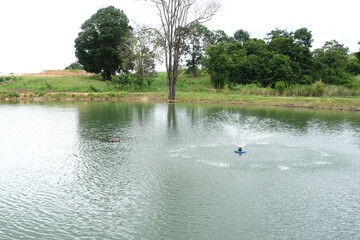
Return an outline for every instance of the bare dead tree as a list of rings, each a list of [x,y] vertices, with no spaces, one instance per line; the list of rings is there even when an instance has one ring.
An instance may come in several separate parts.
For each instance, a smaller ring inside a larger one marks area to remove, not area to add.
[[[158,32],[161,38],[165,54],[165,61],[167,74],[169,97],[169,101],[174,101],[176,93],[176,85],[178,74],[179,61],[183,51],[182,44],[185,32],[194,22],[203,23],[209,21],[220,8],[220,4],[212,0],[205,3],[200,7],[197,0],[144,0],[152,3],[157,8],[161,23],[161,28]]]

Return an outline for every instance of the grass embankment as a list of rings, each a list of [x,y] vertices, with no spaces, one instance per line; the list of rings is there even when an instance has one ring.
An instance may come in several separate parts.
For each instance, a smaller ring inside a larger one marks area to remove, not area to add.
[[[308,86],[294,86],[281,92],[270,88],[262,88],[255,85],[239,85],[227,87],[222,90],[215,90],[210,83],[208,76],[193,77],[185,76],[179,76],[177,84],[177,101],[186,102],[220,103],[294,107],[325,109],[332,109],[360,111],[360,87],[355,86],[360,84],[360,76],[358,76],[354,82],[355,87],[349,88],[341,86],[331,86],[318,83]],[[165,73],[160,73],[158,77],[153,81],[150,87],[145,87],[140,91],[135,92],[134,87],[130,86],[115,86],[112,82],[106,81],[99,81],[96,76],[81,76],[81,74],[68,74],[71,76],[43,75],[35,75],[8,77],[0,77],[0,100],[7,101],[33,101],[56,100],[96,100],[151,101],[167,101],[167,82]]]

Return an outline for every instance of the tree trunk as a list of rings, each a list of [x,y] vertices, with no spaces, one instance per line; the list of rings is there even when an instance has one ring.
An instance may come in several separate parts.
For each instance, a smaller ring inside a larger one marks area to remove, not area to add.
[[[174,102],[176,97],[176,86],[178,74],[179,60],[180,56],[178,47],[176,46],[173,48],[175,49],[169,48],[173,50],[168,52],[172,53],[168,55],[169,63],[167,68],[168,82],[168,86],[169,96],[168,98],[169,102]]]
[[[174,102],[176,97],[176,88],[177,74],[175,74],[175,69],[174,65],[171,69],[168,69],[168,95],[168,99],[170,102]]]
[[[102,72],[102,81],[107,81],[105,80],[111,81],[112,78],[111,73],[109,70],[104,70],[104,72]]]

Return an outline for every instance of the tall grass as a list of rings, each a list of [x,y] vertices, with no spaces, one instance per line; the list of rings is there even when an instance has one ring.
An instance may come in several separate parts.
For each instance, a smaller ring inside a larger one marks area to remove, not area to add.
[[[358,83],[354,82],[352,87],[340,86],[331,85],[327,85],[319,81],[310,85],[302,85],[296,84],[284,89],[278,90],[270,88],[264,88],[260,87],[255,84],[243,85],[233,85],[230,89],[234,92],[241,94],[250,95],[277,96],[293,96],[316,97],[339,97],[356,96],[360,96],[360,89],[359,85],[360,81],[360,77],[358,77]]]

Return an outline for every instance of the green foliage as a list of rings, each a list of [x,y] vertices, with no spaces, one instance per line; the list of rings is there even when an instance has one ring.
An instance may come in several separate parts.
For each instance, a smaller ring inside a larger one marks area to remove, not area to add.
[[[196,77],[199,73],[199,72],[202,67],[202,60],[204,56],[205,48],[209,46],[211,41],[212,32],[205,26],[199,23],[195,22],[191,26],[185,33],[184,44],[184,51],[186,59],[186,74],[191,74]]]
[[[65,68],[65,70],[82,70],[84,69],[82,65],[77,61],[70,64],[70,65]]]
[[[96,92],[94,93],[98,92],[98,89],[92,85],[90,85],[89,88],[89,92]]]
[[[20,76],[0,76],[0,83],[7,81],[17,81],[22,80],[22,77]]]
[[[274,39],[281,38],[289,38],[293,36],[293,34],[291,31],[290,33],[286,30],[284,30],[276,28],[277,29],[270,31],[272,32],[265,34],[268,36],[265,39],[269,41],[276,40]]]
[[[294,34],[294,38],[296,42],[297,43],[301,45],[303,47],[307,48],[311,48],[312,46],[313,41],[312,37],[312,33],[310,30],[309,32],[307,28],[301,28],[297,30],[296,30]]]
[[[312,85],[314,94],[314,96],[323,96],[323,95],[325,91],[325,85],[322,81],[318,81],[316,82]]]
[[[209,58],[207,62],[207,68],[211,78],[211,81],[215,89],[219,89],[223,88],[226,83],[228,82],[229,74],[230,58],[228,55],[228,49],[227,44],[224,43],[226,42],[220,42],[219,44],[210,46],[210,47],[206,49],[206,53]]]
[[[267,43],[262,40],[252,39],[248,40],[242,44],[241,42],[229,42],[225,43],[230,61],[226,68],[229,78],[229,83],[246,84],[259,84],[263,86],[274,86],[277,81],[281,81],[285,82],[287,86],[298,83],[305,84],[311,84],[316,77],[314,64],[309,47],[312,42],[312,34],[305,27],[296,31],[296,40],[293,38],[294,34],[285,30],[281,30],[277,29],[268,34]],[[211,61],[211,56],[209,56],[207,61]],[[212,77],[215,74],[209,72]]]
[[[360,51],[358,52],[355,53],[356,58],[360,61]]]
[[[101,73],[104,79],[111,80],[111,75],[118,71],[125,71],[127,70],[123,63],[129,55],[128,40],[132,29],[129,25],[129,20],[123,11],[111,6],[99,10],[81,26],[81,31],[75,41],[76,55],[80,63],[86,71],[96,73]]]
[[[229,78],[230,83],[244,84],[259,83],[264,86],[268,85],[269,79],[270,70],[268,66],[268,62],[271,54],[267,49],[264,41],[260,40],[251,39],[246,42],[242,45],[241,43],[237,42],[229,45],[229,55],[231,59],[230,71]]]
[[[360,73],[360,60],[356,58],[355,58],[348,60],[346,67],[346,70],[351,74],[355,75],[359,75]]]
[[[141,77],[137,74],[123,74],[113,77],[112,85],[113,84],[114,86],[116,91],[120,90],[132,92],[141,91],[143,91],[149,88],[150,88],[151,84],[153,81],[154,77],[147,77],[143,78]]]
[[[134,69],[138,75],[142,78],[151,77],[155,76],[157,73],[155,69],[156,65],[155,62],[160,60],[160,41],[157,34],[153,30],[146,28],[142,28],[142,29],[135,31],[131,40],[131,46],[133,55],[129,58],[130,62],[133,61],[134,65]]]
[[[243,44],[243,48],[246,52],[246,55],[256,55],[262,57],[268,57],[269,54],[267,46],[263,40],[251,39],[249,40]]]
[[[19,93],[15,92],[11,92],[7,95],[9,95],[9,97],[13,97],[18,98],[20,97]]]
[[[318,71],[317,73],[324,83],[335,84],[344,84],[344,78],[346,78],[346,68],[348,57],[347,55],[350,50],[342,44],[338,43],[336,40],[332,40],[325,43],[325,45],[321,48],[314,50],[314,60]]]
[[[234,40],[226,34],[223,30],[216,30],[211,33],[210,40],[211,45],[215,45],[221,42],[230,43]]]
[[[269,67],[272,73],[271,75],[272,81],[272,82],[281,81],[290,85],[294,83],[294,74],[291,66],[291,62],[290,57],[283,54],[275,54],[269,61]]]
[[[227,84],[225,84],[223,90],[224,93],[229,93],[229,85]]]
[[[48,83],[48,81],[45,81],[46,89],[50,90],[51,88],[52,90],[52,84]]]
[[[15,81],[10,81],[0,84],[0,98],[7,98],[11,93],[15,97],[16,93],[7,92],[8,90],[16,88],[25,88],[33,92],[26,95],[32,97],[61,98],[68,96],[75,98],[118,98],[124,96],[125,92],[144,92],[142,91],[152,92],[147,94],[159,96],[166,99],[167,91],[167,86],[166,73],[161,71],[158,76],[152,79],[152,84],[148,88],[145,80],[142,88],[136,86],[136,80],[132,79],[136,76],[121,77],[122,81],[125,85],[119,83],[116,90],[114,90],[114,81],[119,76],[114,76],[112,81],[100,81],[91,77],[78,76],[76,77],[53,77],[49,79],[46,77],[36,77],[24,76],[21,80]],[[178,79],[177,90],[179,94],[186,94],[191,99],[197,99],[198,94],[205,96],[205,100],[216,101],[218,95],[224,94],[230,98],[238,99],[240,95],[255,97],[253,95],[270,96],[276,96],[280,95],[289,96],[317,96],[321,97],[326,96],[332,97],[345,96],[360,96],[360,75],[355,77],[350,78],[351,81],[345,85],[339,86],[326,84],[322,82],[310,83],[308,85],[294,84],[286,87],[282,93],[275,83],[275,88],[266,87],[261,87],[260,83],[245,84],[229,83],[224,84],[223,90],[219,91],[215,91],[209,76],[205,75],[194,77],[186,75],[180,75]],[[45,89],[45,81],[52,85],[53,94],[47,94],[41,89]],[[66,94],[65,92],[89,92],[89,95],[74,94],[70,93]],[[88,89],[96,89],[97,92],[92,92]]]
[[[294,74],[293,83],[297,82],[302,79],[303,75],[310,75],[313,69],[313,65],[311,53],[309,48],[302,46],[296,42],[292,37],[287,38],[285,37],[274,38],[270,43],[269,41],[268,47],[269,51],[271,51],[288,56],[291,60],[290,65]]]
[[[358,52],[355,53],[356,58],[360,61],[360,51]],[[357,43],[360,45],[360,42]],[[360,49],[359,48],[359,50],[360,50]]]
[[[276,82],[275,86],[275,90],[280,91],[278,92],[282,94],[284,91],[286,87],[285,82],[281,81],[277,81],[279,82]]]
[[[235,41],[241,42],[242,44],[249,40],[250,40],[250,36],[249,32],[242,29],[237,30],[234,34],[234,36],[233,36]]]

